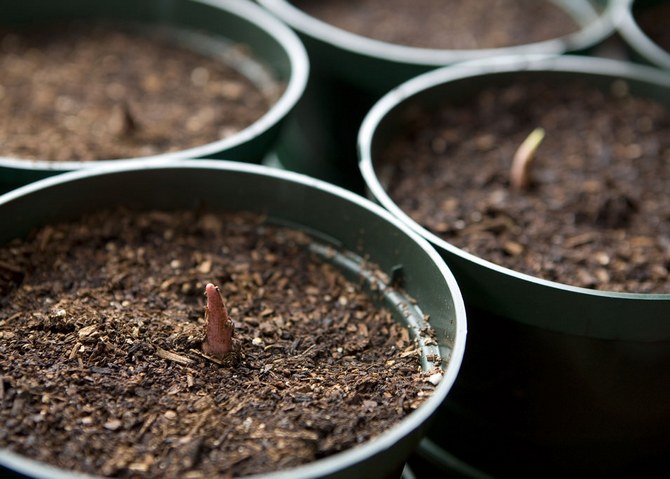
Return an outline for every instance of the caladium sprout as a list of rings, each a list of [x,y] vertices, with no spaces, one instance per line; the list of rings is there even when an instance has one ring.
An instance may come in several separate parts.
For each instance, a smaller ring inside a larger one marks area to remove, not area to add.
[[[537,151],[546,133],[543,128],[538,127],[531,132],[528,136],[521,144],[516,151],[514,156],[510,173],[510,181],[512,186],[516,189],[522,191],[528,188],[530,184],[530,175],[531,167]]]
[[[207,299],[207,303],[205,309],[206,331],[206,336],[202,345],[202,349],[204,353],[219,359],[223,359],[231,353],[235,351],[236,347],[234,343],[234,324],[228,315],[220,289],[212,283],[207,283],[205,290],[205,294]]]

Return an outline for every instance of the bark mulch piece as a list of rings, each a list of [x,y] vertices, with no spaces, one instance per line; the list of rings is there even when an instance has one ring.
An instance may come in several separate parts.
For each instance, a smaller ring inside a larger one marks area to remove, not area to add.
[[[188,478],[241,476],[297,466],[345,450],[377,436],[419,406],[434,388],[420,367],[417,349],[407,330],[392,319],[390,312],[375,305],[369,295],[310,249],[311,239],[299,231],[265,223],[262,217],[245,213],[135,212],[117,210],[94,214],[75,222],[44,227],[26,240],[16,240],[0,248],[0,446],[63,468],[118,477]],[[204,330],[205,284],[211,281],[219,285],[241,346],[239,362],[224,367],[201,353]]]

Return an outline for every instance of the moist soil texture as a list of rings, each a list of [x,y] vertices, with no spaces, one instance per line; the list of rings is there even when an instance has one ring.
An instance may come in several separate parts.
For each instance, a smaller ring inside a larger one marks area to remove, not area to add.
[[[26,26],[19,28],[0,28],[0,156],[51,161],[87,161],[148,156],[196,147],[228,137],[248,126],[266,113],[280,93],[281,86],[263,88],[253,83],[218,55],[240,56],[245,47],[220,43],[218,48],[212,47],[216,40],[203,34],[166,28],[160,29],[138,24],[92,23],[71,22],[51,25]],[[202,53],[190,47],[190,43],[203,46]]]
[[[433,391],[429,372],[421,372],[418,349],[405,328],[394,321],[389,310],[376,306],[360,285],[344,278],[341,272],[310,249],[312,240],[302,232],[267,223],[263,217],[247,213],[135,212],[118,210],[95,213],[74,222],[43,227],[24,240],[15,240],[0,248],[0,422],[0,447],[67,469],[117,477],[197,478],[242,476],[294,467],[354,447],[382,433],[420,405]],[[203,355],[205,286],[210,281],[220,286],[241,348],[237,362],[223,364]]]
[[[412,218],[444,240],[475,255],[514,270],[561,283],[600,290],[643,293],[670,293],[670,202],[667,197],[670,178],[670,111],[658,102],[629,95],[627,84],[620,80],[612,82],[610,91],[600,91],[583,83],[567,81],[558,86],[529,79],[483,89],[471,98],[429,110],[406,108],[404,130],[387,144],[376,165],[381,181],[396,204]],[[509,184],[512,160],[521,143],[538,127],[546,132],[530,164],[528,189],[516,189]]]
[[[561,37],[579,31],[579,25],[566,11],[549,1],[527,0],[497,0],[475,1],[447,0],[358,0],[354,1],[340,0],[294,0],[293,4],[310,15],[339,28],[364,36],[386,42],[421,48],[448,49],[472,49],[499,48],[537,42]]]

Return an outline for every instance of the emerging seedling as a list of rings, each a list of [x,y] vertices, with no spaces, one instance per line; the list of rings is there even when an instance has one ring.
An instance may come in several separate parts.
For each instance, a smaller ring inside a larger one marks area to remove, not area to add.
[[[112,129],[117,136],[124,137],[132,136],[139,128],[139,125],[132,112],[129,103],[125,101],[114,106],[111,122]]]
[[[207,303],[205,309],[206,331],[206,336],[202,345],[202,349],[204,353],[215,358],[223,360],[235,355],[239,352],[239,346],[234,338],[234,325],[228,314],[219,288],[211,283],[207,283],[205,290],[205,294],[207,299]]]
[[[510,181],[513,187],[520,191],[526,190],[530,184],[530,176],[531,167],[537,151],[545,135],[544,128],[538,127],[531,132],[525,140],[521,143],[514,156],[510,173]]]

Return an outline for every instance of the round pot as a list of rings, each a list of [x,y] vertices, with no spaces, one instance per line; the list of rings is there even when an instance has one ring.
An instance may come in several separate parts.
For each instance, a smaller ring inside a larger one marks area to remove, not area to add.
[[[378,153],[404,125],[402,111],[411,105],[433,106],[451,98],[466,98],[485,88],[521,75],[561,86],[567,80],[576,78],[605,90],[616,80],[624,78],[633,94],[657,99],[667,105],[670,94],[670,77],[657,70],[622,62],[582,57],[528,57],[501,58],[444,68],[413,79],[385,95],[366,116],[359,134],[360,168],[370,195],[409,227],[430,241],[450,265],[463,291],[470,325],[469,348],[455,389],[442,413],[441,423],[429,432],[432,440],[452,454],[485,471],[503,475],[530,473],[563,475],[577,472],[612,475],[651,470],[662,462],[670,444],[666,431],[670,423],[670,408],[667,401],[670,376],[670,294],[640,294],[599,291],[544,280],[494,264],[450,244],[415,222],[391,200],[379,178]]]
[[[272,220],[303,230],[328,247],[315,249],[350,277],[357,278],[365,288],[380,288],[378,298],[409,330],[411,336],[419,338],[421,328],[434,328],[438,345],[420,339],[424,368],[435,367],[434,353],[443,358],[443,378],[432,395],[420,407],[377,438],[359,446],[307,465],[262,476],[279,478],[352,477],[399,477],[405,462],[453,385],[463,356],[466,330],[464,305],[453,277],[442,260],[426,241],[404,227],[400,222],[378,206],[345,190],[299,175],[257,165],[213,160],[166,162],[137,161],[68,173],[39,181],[0,196],[0,217],[7,226],[0,234],[0,243],[26,235],[31,229],[57,221],[68,220],[102,208],[124,206],[135,210],[202,208],[230,211],[241,210],[262,213]],[[0,468],[38,478],[71,478],[71,472],[56,469],[3,449],[0,453]],[[368,261],[373,262],[392,277],[402,277],[403,290],[385,286],[369,275]],[[428,324],[425,314],[431,315]]]
[[[504,55],[537,53],[550,54],[559,54],[590,51],[612,34],[613,29],[608,6],[605,13],[599,14],[592,2],[580,0],[576,1],[557,0],[553,2],[570,14],[582,26],[579,31],[562,37],[535,43],[499,48],[463,50],[449,50],[411,47],[381,41],[355,34],[333,26],[305,13],[286,0],[256,0],[259,4],[266,8],[298,32],[306,47],[315,71],[319,73],[327,72],[329,76],[341,79],[347,83],[378,94],[382,94],[398,84],[426,71],[442,66],[464,61]]]
[[[105,2],[90,2],[78,0],[66,0],[58,2],[31,0],[5,9],[2,24],[15,24],[57,20],[92,19],[110,19],[156,25],[167,25],[176,29],[196,30],[211,36],[217,44],[216,48],[224,49],[226,42],[247,45],[252,53],[240,67],[253,82],[261,85],[269,81],[285,83],[285,91],[269,110],[255,122],[232,136],[196,147],[144,158],[156,161],[181,158],[214,158],[222,155],[231,160],[259,163],[274,145],[282,123],[301,97],[306,85],[309,68],[307,56],[301,42],[291,30],[251,2],[236,0],[178,0],[166,3],[149,0]],[[103,165],[117,160],[57,162],[0,157],[0,192],[35,180],[63,172]]]
[[[262,5],[294,29],[299,35],[309,54],[312,70],[307,89],[278,146],[278,156],[283,165],[289,169],[309,174],[342,185],[359,192],[363,190],[363,184],[357,171],[355,145],[358,128],[365,114],[376,100],[391,88],[417,75],[439,67],[463,61],[502,55],[528,53],[561,54],[571,52],[588,52],[605,40],[613,31],[609,6],[600,14],[591,2],[582,0],[572,1],[559,0],[554,2],[570,14],[582,27],[579,31],[563,37],[535,43],[501,48],[462,50],[446,50],[410,47],[376,40],[352,33],[328,24],[298,9],[289,0],[256,0]]]
[[[661,0],[616,0],[613,16],[617,30],[621,36],[625,41],[628,48],[632,53],[635,59],[664,69],[670,69],[670,52],[662,48],[650,38],[648,33],[643,30],[638,20],[638,16],[647,10],[654,7],[669,2]]]

